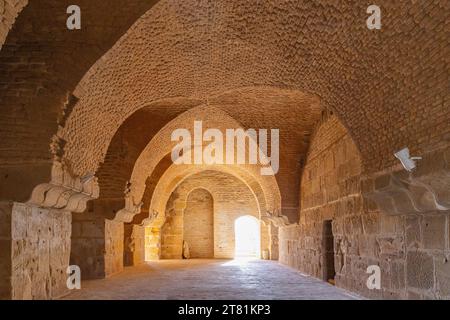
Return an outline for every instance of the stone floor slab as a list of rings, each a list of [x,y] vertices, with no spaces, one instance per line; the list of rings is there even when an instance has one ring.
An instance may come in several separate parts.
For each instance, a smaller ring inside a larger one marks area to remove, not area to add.
[[[347,300],[360,298],[355,295],[314,278],[306,276],[293,269],[273,261],[255,260],[191,260],[165,260],[154,262],[149,262],[142,266],[125,268],[124,272],[106,279],[87,281],[82,282],[82,289],[74,292],[63,299],[76,300],[118,299],[151,300],[155,299],[162,300],[168,299],[181,300],[203,299],[222,300],[255,300],[262,299],[275,300],[282,299],[291,300],[304,299]]]

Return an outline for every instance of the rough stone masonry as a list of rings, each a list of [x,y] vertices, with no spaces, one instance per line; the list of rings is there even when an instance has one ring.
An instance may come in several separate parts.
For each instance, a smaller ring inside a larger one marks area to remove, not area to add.
[[[66,29],[67,2],[59,0],[0,0],[0,299],[54,299],[68,294],[66,268],[73,263],[81,267],[83,280],[115,277],[148,261],[182,257],[183,243],[188,243],[194,258],[233,258],[236,244],[234,222],[243,215],[258,220],[261,256],[293,267],[304,273],[367,297],[379,299],[450,299],[450,50],[449,39],[450,4],[448,0],[412,1],[378,0],[382,21],[380,29],[366,27],[368,3],[360,1],[299,0],[261,1],[128,0],[125,6],[121,1],[77,0],[83,18],[80,31]],[[279,170],[275,176],[260,176],[261,165],[242,164],[176,165],[169,158],[175,144],[170,138],[173,130],[190,127],[201,120],[205,129],[279,129]],[[405,147],[417,158],[415,171],[407,172],[394,154]],[[381,289],[370,290],[366,283],[369,267],[380,267]]]

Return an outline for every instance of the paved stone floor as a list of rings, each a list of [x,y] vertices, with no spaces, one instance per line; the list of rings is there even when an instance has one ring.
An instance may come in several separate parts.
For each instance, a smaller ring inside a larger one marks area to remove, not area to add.
[[[277,262],[260,260],[165,260],[156,262],[151,262],[141,266],[126,268],[124,272],[106,279],[87,281],[82,282],[82,289],[69,295],[64,299],[137,299],[178,299],[182,300],[197,299],[208,299],[219,300],[223,299],[238,300],[277,299],[335,299],[339,300],[358,299],[357,296],[311,277],[305,276],[293,269],[282,265]]]

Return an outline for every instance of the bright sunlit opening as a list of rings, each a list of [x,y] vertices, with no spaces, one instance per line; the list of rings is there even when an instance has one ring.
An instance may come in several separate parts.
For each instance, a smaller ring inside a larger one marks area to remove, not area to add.
[[[235,259],[250,258],[260,258],[260,225],[259,221],[255,217],[249,216],[244,216],[235,220]]]

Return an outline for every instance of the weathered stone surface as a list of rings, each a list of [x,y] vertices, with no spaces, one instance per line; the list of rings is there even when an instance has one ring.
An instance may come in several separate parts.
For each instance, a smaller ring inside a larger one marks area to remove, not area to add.
[[[375,213],[376,214],[363,214],[362,216],[363,228],[364,234],[378,234],[380,231],[380,219],[381,221],[380,215]]]
[[[405,254],[404,238],[402,236],[388,237],[384,237],[380,236],[378,237],[377,238],[377,243],[380,251],[380,255],[384,257],[389,256],[387,257],[404,258]]]
[[[11,276],[11,299],[50,299],[59,297],[68,293],[66,282],[67,277],[65,272],[69,264],[71,228],[71,217],[70,212],[37,208],[31,205],[15,203],[12,210],[12,224],[11,259],[12,263]]]
[[[401,233],[403,232],[403,228],[402,217],[386,215],[380,215],[380,228],[381,228],[380,232],[387,235],[392,234]]]
[[[411,287],[424,290],[428,290],[433,288],[434,284],[434,266],[433,257],[426,253],[420,252],[408,252],[407,257],[407,284]]]
[[[71,264],[80,266],[83,279],[94,279],[107,277],[123,270],[124,242],[124,224],[121,222],[113,221],[106,219],[101,216],[97,216],[91,213],[77,214],[72,215],[73,219],[72,228],[76,231],[72,234],[71,243],[70,260]]]
[[[385,289],[390,290],[391,294],[393,291],[402,296],[406,295],[405,291],[406,285],[406,277],[405,264],[404,260],[398,260],[386,259],[382,260],[381,267],[382,273],[381,278],[382,284],[382,288]]]
[[[376,202],[381,211],[386,214],[397,214],[395,215],[407,214],[426,213],[434,211],[448,211],[450,208],[450,196],[448,180],[450,176],[450,168],[445,159],[446,149],[432,151],[423,156],[416,170],[409,172],[402,170],[388,173],[384,173],[376,177],[372,189],[368,182],[365,182],[365,191],[363,194],[366,198]]]
[[[104,236],[105,242],[105,249],[104,253],[105,265],[105,276],[107,277],[122,271],[124,266],[123,260],[124,254],[124,224],[121,222],[113,221],[109,220],[105,220],[105,232]]]
[[[425,216],[422,220],[422,224],[421,229],[423,233],[423,244],[425,249],[445,249],[446,225],[447,217],[442,215],[438,216]]]
[[[448,256],[438,256],[435,258],[436,272],[437,291],[440,297],[446,299],[450,299],[450,262]]]
[[[408,249],[417,249],[422,247],[421,226],[420,221],[421,221],[419,216],[408,216],[406,217],[405,218],[405,228],[406,242]]]
[[[381,232],[380,212],[365,212],[362,198],[359,192],[359,175],[361,171],[358,152],[351,139],[336,118],[332,116],[324,119],[323,123],[317,128],[311,143],[310,152],[304,169],[301,187],[301,194],[302,206],[299,225],[280,228],[280,261],[315,277],[322,278],[324,257],[320,245],[323,237],[322,228],[324,220],[332,220],[334,239],[334,266],[336,273],[335,281],[337,285],[360,293],[373,298],[381,297],[381,292],[368,290],[366,286],[367,275],[366,271],[369,264],[376,264],[376,260],[368,260],[378,258],[380,251],[376,236]],[[324,179],[325,183],[319,190],[327,196],[318,198],[316,189]],[[316,169],[324,164],[326,171]],[[330,159],[334,159],[334,165],[330,164]],[[335,137],[341,137],[338,141]]]
[[[214,258],[214,201],[212,196],[206,189],[196,189],[190,193],[186,201],[186,205],[184,210],[183,223],[183,241],[185,241],[189,247],[190,258]]]
[[[351,150],[352,141],[343,138],[337,142],[330,138],[346,133],[336,133],[340,126],[331,119],[321,125],[312,140],[312,150],[304,169],[301,188],[302,209],[298,226],[280,229],[280,261],[297,268],[304,272],[317,277],[321,277],[321,252],[316,240],[321,238],[320,222],[332,219],[335,242],[335,254],[334,261],[337,285],[357,292],[369,298],[397,299],[414,298],[426,299],[445,296],[439,292],[438,285],[434,283],[434,276],[438,271],[433,259],[438,250],[448,255],[448,236],[445,230],[448,223],[448,216],[446,212],[431,212],[402,215],[389,215],[365,204],[358,204],[361,194],[345,193],[350,190],[354,191],[359,189],[348,188],[339,180],[350,181],[349,171],[345,169],[345,159],[353,159],[357,156],[343,150]],[[369,193],[377,188],[385,188],[391,186],[392,174],[384,172],[377,179],[364,177],[361,190]],[[382,290],[368,290],[364,284],[368,276],[365,272],[368,265],[379,265],[382,273]],[[336,174],[317,170],[328,159],[334,159],[341,162],[333,169],[328,165],[329,170],[341,170]],[[333,197],[317,197],[314,186],[319,185],[323,178],[326,182],[320,189],[320,193],[328,194],[330,189]],[[440,268],[440,279],[445,293],[448,272],[445,268]],[[330,136],[320,134],[323,129],[328,131]],[[320,146],[321,153],[315,153],[315,146]],[[402,189],[402,185],[397,179],[395,186]],[[393,205],[391,210],[397,210]],[[336,185],[340,191],[336,192]]]

